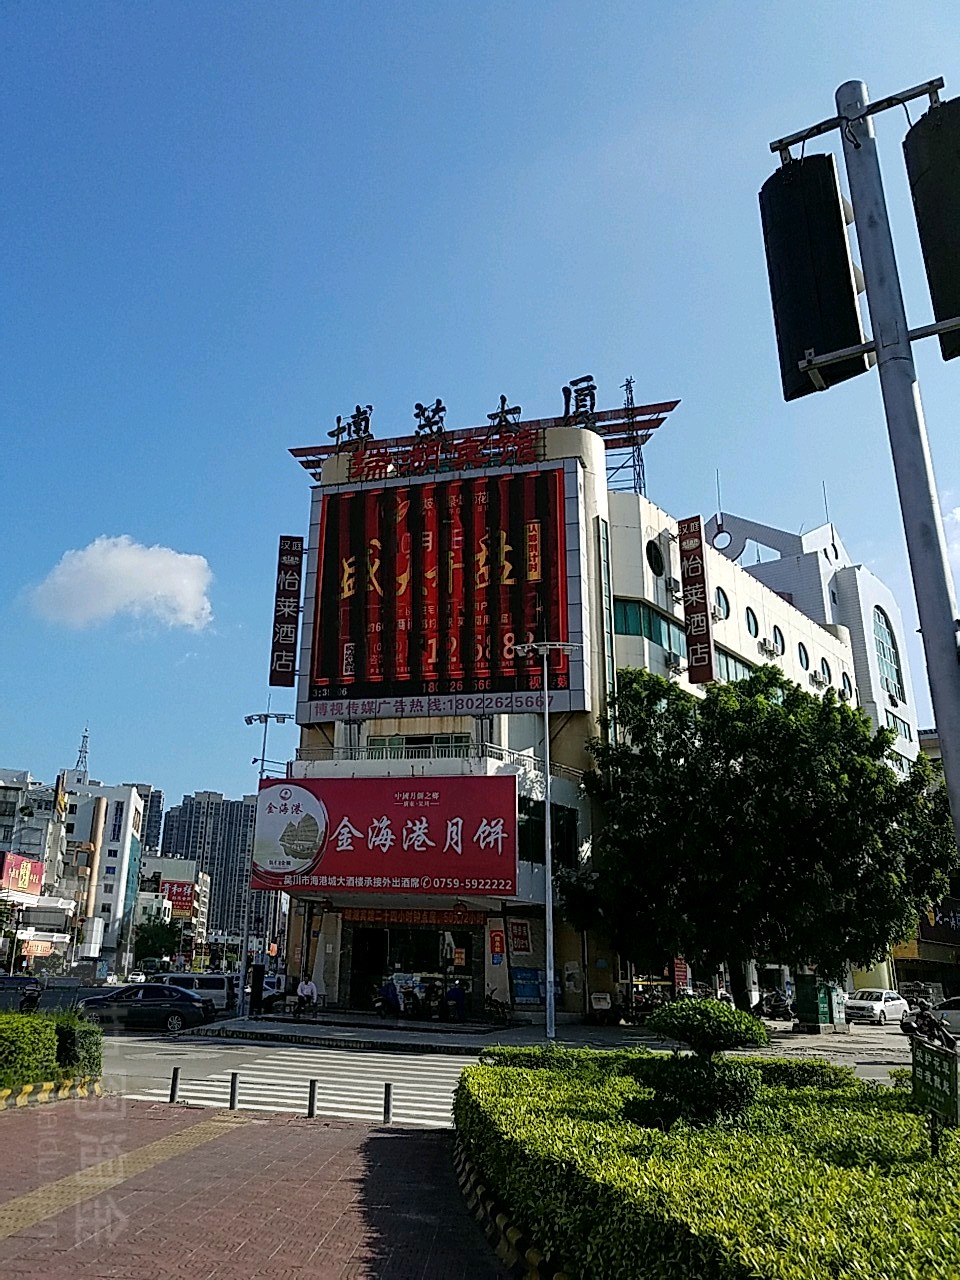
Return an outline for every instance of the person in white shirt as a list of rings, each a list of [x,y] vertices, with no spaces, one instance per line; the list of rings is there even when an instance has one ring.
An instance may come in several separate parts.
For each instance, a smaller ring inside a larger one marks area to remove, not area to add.
[[[317,1001],[317,988],[315,984],[312,980],[305,977],[301,979],[297,989],[298,1004],[297,1009],[298,1018],[305,1008],[314,1007]]]

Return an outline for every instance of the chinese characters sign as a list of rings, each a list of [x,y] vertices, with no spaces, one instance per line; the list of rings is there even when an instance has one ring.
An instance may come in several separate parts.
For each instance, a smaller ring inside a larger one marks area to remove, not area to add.
[[[491,777],[264,779],[258,799],[253,858],[253,888],[314,892],[418,893],[510,897],[517,893],[516,777],[506,775]]]
[[[510,932],[510,949],[512,955],[532,955],[533,951],[530,924],[529,920],[512,918],[508,921]]]
[[[195,886],[193,882],[184,882],[168,880],[161,880],[160,891],[171,903],[171,919],[176,920],[190,920],[193,916],[193,910]]]
[[[678,531],[681,566],[681,578],[687,646],[687,678],[692,683],[706,683],[715,680],[711,604],[707,579],[705,550],[701,517],[699,515],[679,522]]]
[[[334,492],[323,496],[309,687],[311,706],[307,720],[432,715],[539,709],[542,671],[538,654],[519,655],[517,646],[542,639],[569,640],[564,469],[557,468]],[[566,653],[551,654],[550,691],[567,696],[562,709],[571,709],[571,659]],[[513,706],[512,695],[527,696],[530,706]]]
[[[927,913],[920,917],[919,936],[923,941],[955,946],[960,945],[960,900],[945,897],[936,907],[929,909]]]
[[[958,1102],[958,1056],[954,1051],[927,1043],[919,1039],[914,1039],[912,1044],[913,1060],[913,1100],[922,1110],[936,1114],[947,1124],[955,1126],[960,1122]]]
[[[42,861],[34,860],[12,852],[0,853],[0,889],[15,894],[39,896],[42,888],[44,865]]]
[[[293,687],[296,679],[296,663],[304,547],[303,538],[285,536],[280,538],[276,582],[269,682],[271,686]]]

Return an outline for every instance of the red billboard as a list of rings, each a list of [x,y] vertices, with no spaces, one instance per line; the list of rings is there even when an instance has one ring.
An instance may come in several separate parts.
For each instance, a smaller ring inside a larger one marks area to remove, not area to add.
[[[541,640],[570,640],[567,591],[567,522],[564,468],[554,467],[336,491],[323,496],[320,518],[318,566],[309,676],[309,699],[318,705],[310,718],[428,715],[539,709],[542,679],[539,655],[517,653],[518,646]],[[571,657],[556,651],[550,657],[550,690],[570,695]],[[530,705],[515,705],[508,695],[525,694]]]
[[[42,861],[34,860],[22,855],[10,852],[2,852],[0,856],[0,889],[12,893],[39,897],[42,889],[44,865]]]
[[[474,777],[264,779],[259,792],[253,855],[253,889],[438,894],[445,895],[511,897],[517,892],[517,800],[515,775]]]
[[[193,916],[193,910],[195,890],[195,884],[191,881],[186,882],[169,880],[160,880],[160,893],[171,902],[171,919],[176,920],[191,920]]]
[[[702,520],[699,515],[679,522],[678,528],[687,651],[687,678],[692,683],[707,683],[715,680],[712,632],[712,601],[710,597],[707,576],[705,546],[703,537]]]

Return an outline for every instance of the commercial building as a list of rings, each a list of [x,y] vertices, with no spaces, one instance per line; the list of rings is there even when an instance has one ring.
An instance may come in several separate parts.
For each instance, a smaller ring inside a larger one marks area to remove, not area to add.
[[[210,892],[207,927],[219,933],[241,933],[243,924],[245,877],[252,845],[257,797],[250,795],[238,800],[226,799],[221,792],[199,791],[183,797],[180,804],[170,808],[165,815],[161,849],[162,859],[187,859],[193,861],[197,870],[209,876]]]
[[[154,893],[167,900],[170,906],[169,922],[182,926],[182,941],[181,952],[188,957],[207,941],[209,924],[210,878],[206,872],[198,871],[195,859],[146,855],[143,860],[141,875],[141,891]]]
[[[620,667],[644,666],[696,690],[709,680],[733,680],[769,660],[816,692],[832,686],[842,698],[857,699],[859,676],[851,626],[829,617],[814,617],[781,591],[712,547],[698,516],[677,521],[637,491],[623,491],[623,477],[642,474],[640,450],[675,403],[594,412],[571,383],[564,417],[523,423],[504,398],[489,427],[373,442],[367,433],[327,446],[292,450],[314,479],[296,696],[302,742],[286,778],[263,783],[254,854],[256,887],[286,890],[292,898],[288,967],[312,975],[328,1004],[363,1007],[389,977],[411,999],[433,984],[460,983],[474,1012],[491,995],[535,1016],[545,999],[545,769],[542,656],[523,646],[554,642],[547,663],[553,864],[576,860],[590,842],[592,814],[578,786]],[[618,978],[616,956],[558,920],[555,953],[560,1016],[581,1017],[593,991],[611,991]],[[276,617],[295,616],[301,585],[296,562],[283,569],[282,543]],[[272,682],[293,684],[292,631],[277,624]]]
[[[137,782],[123,784],[136,787],[143,803],[144,814],[141,835],[141,844],[144,853],[159,853],[161,844],[164,806],[164,793],[150,784]]]

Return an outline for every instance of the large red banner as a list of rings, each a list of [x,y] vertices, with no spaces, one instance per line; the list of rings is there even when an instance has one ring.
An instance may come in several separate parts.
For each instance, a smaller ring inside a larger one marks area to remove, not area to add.
[[[515,775],[488,777],[264,779],[259,793],[253,856],[252,888],[309,891],[343,890],[348,892],[476,895],[506,898],[517,892],[517,804]]]
[[[326,495],[323,501],[309,696],[320,701],[395,698],[410,699],[404,714],[431,714],[427,700],[438,696],[540,690],[542,663],[537,653],[519,655],[516,647],[538,641],[569,639],[563,470],[552,468],[337,492]],[[550,655],[550,690],[570,690],[570,659],[557,650]]]

